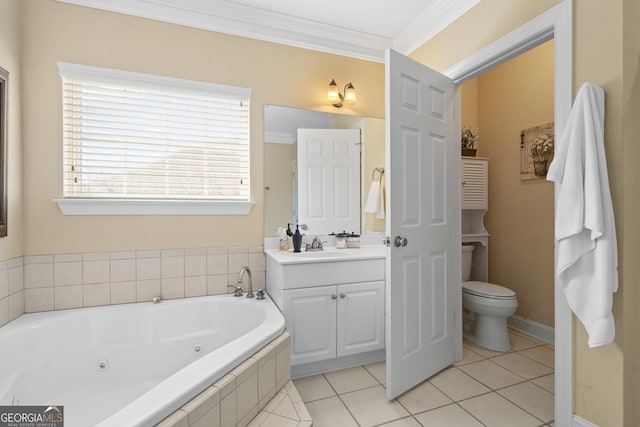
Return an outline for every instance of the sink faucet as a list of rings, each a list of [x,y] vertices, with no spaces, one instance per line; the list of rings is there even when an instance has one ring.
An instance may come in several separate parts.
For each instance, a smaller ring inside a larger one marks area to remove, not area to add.
[[[246,272],[248,279],[248,285],[247,298],[253,298],[254,294],[252,290],[252,279],[251,272],[248,266],[243,266],[240,271],[238,276],[237,283],[239,284],[243,283],[243,276]]]
[[[323,243],[316,235],[313,240],[311,244],[307,243],[306,246],[306,251],[319,251],[323,250]]]

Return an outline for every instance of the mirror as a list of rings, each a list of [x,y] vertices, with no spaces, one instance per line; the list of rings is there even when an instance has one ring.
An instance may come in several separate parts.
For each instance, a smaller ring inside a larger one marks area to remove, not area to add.
[[[287,223],[294,223],[297,210],[297,134],[298,128],[309,129],[361,129],[360,203],[361,209],[360,224],[357,230],[345,230],[363,233],[385,231],[385,219],[379,219],[375,215],[363,212],[372,180],[374,168],[383,168],[385,164],[385,128],[384,119],[339,114],[272,105],[265,105],[264,112],[265,206],[264,223],[265,237],[273,237],[280,226],[286,228]],[[375,180],[379,180],[380,176],[376,171]],[[384,191],[384,178],[382,185]]]

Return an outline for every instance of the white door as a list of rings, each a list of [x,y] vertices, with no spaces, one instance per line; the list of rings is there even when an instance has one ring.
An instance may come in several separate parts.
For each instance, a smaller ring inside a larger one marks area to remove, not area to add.
[[[387,338],[386,353],[388,398],[392,399],[453,363],[461,352],[461,309],[460,254],[461,250],[460,221],[460,144],[459,101],[457,89],[450,79],[396,52],[388,50],[386,54],[386,121],[387,217],[386,228],[391,240],[387,260]]]
[[[306,234],[315,235],[338,233],[343,231],[359,233],[360,227],[360,129],[298,129],[298,224],[307,224]]]
[[[371,351],[384,349],[384,309],[385,283],[381,281],[373,282],[338,285],[337,290],[338,297],[337,316],[337,357]]]
[[[292,365],[318,361],[336,357],[336,286],[324,286],[311,288],[288,290],[283,291],[284,307],[284,313],[286,321],[286,327],[291,336],[291,361]]]

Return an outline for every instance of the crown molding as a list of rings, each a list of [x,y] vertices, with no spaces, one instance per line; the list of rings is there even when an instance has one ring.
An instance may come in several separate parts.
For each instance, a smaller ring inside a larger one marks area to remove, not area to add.
[[[335,54],[376,62],[384,62],[384,51],[392,47],[402,53],[409,54],[479,2],[481,0],[439,0],[413,20],[406,29],[394,39],[279,13],[222,0],[183,0],[179,2],[168,0],[56,0],[60,2],[155,20],[243,37]]]
[[[392,46],[392,39],[290,16],[265,10],[219,0],[183,0],[178,8],[176,1],[162,0],[56,0],[61,2],[140,17],[260,40],[378,62],[384,62],[384,51]]]
[[[479,0],[441,0],[436,2],[430,7],[425,10],[413,20],[408,25],[400,34],[393,39],[394,49],[403,54],[407,55],[413,52],[481,1]]]

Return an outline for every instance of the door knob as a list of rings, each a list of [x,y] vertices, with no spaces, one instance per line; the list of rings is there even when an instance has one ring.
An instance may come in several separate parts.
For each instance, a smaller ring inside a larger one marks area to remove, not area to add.
[[[406,247],[408,243],[408,242],[407,238],[399,236],[396,236],[394,240],[394,243],[395,247]]]
[[[382,241],[385,246],[389,247],[391,242],[391,240],[389,236],[385,236],[387,237],[384,237]]]

